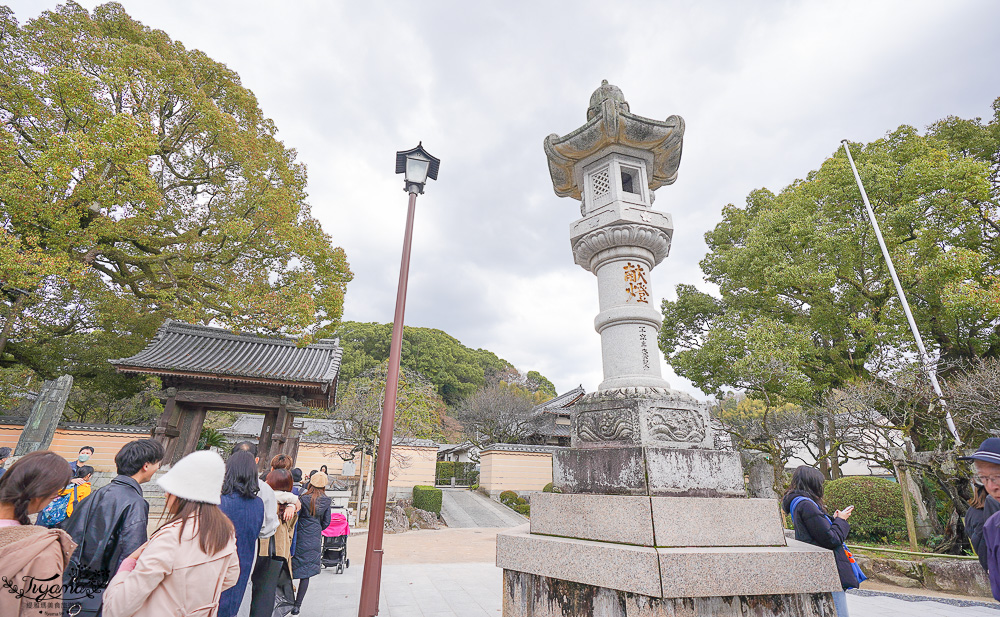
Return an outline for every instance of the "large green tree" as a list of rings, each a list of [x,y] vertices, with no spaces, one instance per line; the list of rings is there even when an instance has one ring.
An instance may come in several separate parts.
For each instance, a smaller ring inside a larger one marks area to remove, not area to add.
[[[3,363],[26,366],[45,377],[67,371],[95,382],[112,381],[104,360],[134,352],[166,317],[219,324],[245,331],[324,336],[336,328],[342,313],[345,288],[352,276],[343,250],[335,247],[311,214],[306,199],[306,169],[276,137],[277,128],[261,111],[254,96],[226,66],[130,18],[120,4],[108,3],[89,12],[71,1],[20,26],[9,8],[0,7],[0,283],[4,295],[0,312],[11,335]]]
[[[404,326],[401,365],[424,376],[431,382],[448,405],[453,406],[493,380],[509,382],[518,378],[525,388],[555,395],[554,387],[545,377],[535,371],[529,372],[526,377],[520,375],[513,365],[485,349],[470,349],[448,334],[436,329]],[[344,322],[336,332],[344,349],[344,358],[341,368],[341,379],[349,383],[355,376],[380,364],[388,359],[391,344],[392,324]]]
[[[744,207],[725,206],[722,221],[705,236],[710,251],[701,264],[707,280],[720,288],[718,298],[686,285],[677,287],[677,300],[663,302],[664,321],[659,344],[676,371],[710,393],[732,386],[796,401],[814,401],[826,391],[858,379],[873,379],[912,355],[913,343],[847,160],[841,148],[815,171],[776,194],[763,188],[750,194]],[[1000,356],[1000,283],[996,275],[1000,268],[997,163],[1000,146],[1000,115],[990,122],[947,119],[930,127],[925,135],[906,125],[872,143],[850,145],[919,326],[932,350],[948,361]],[[769,374],[761,366],[779,364],[782,370]],[[1000,100],[993,109],[1000,114]]]

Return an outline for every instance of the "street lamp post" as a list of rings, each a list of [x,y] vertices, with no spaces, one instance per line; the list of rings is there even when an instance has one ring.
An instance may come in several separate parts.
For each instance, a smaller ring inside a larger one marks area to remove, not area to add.
[[[440,161],[424,150],[421,141],[416,148],[396,153],[396,173],[404,173],[404,189],[409,195],[408,207],[388,367],[377,453],[373,495],[371,501],[369,515],[369,528],[359,607],[359,617],[373,617],[378,614],[378,605],[383,552],[382,547],[389,471],[400,365],[404,315],[416,198],[422,191],[428,179],[437,179]]]

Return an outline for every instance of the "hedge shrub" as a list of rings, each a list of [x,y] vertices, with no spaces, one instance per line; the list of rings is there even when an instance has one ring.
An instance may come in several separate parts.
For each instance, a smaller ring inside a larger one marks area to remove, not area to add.
[[[554,483],[550,482],[543,487],[542,491],[548,493],[554,492],[553,491],[553,484]]]
[[[413,487],[413,507],[419,509],[435,513],[440,515],[442,504],[442,490],[431,486],[418,485]]]
[[[530,505],[526,504],[517,504],[512,507],[517,512],[525,516],[530,516]]]
[[[519,497],[517,493],[513,491],[507,490],[500,493],[499,497],[499,501],[507,506],[512,507],[516,504]]]
[[[438,461],[436,465],[436,483],[445,485],[450,484],[452,476],[456,478],[456,483],[460,485],[470,485],[478,483],[479,473],[475,468],[477,463],[469,462]]]
[[[876,543],[894,543],[906,538],[906,524],[901,489],[897,483],[886,479],[864,476],[851,476],[828,482],[824,486],[824,501],[830,515],[851,505],[856,506],[849,520],[851,530],[848,542],[853,541],[864,541]]]
[[[450,461],[438,461],[436,464],[436,484],[450,484],[450,479],[455,475],[455,463]]]

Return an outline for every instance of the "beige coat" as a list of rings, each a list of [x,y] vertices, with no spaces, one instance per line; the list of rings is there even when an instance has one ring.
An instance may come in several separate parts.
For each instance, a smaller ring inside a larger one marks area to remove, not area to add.
[[[200,549],[197,537],[197,524],[189,521],[184,530],[182,540],[180,534],[180,520],[164,526],[147,541],[133,571],[119,571],[110,582],[104,596],[103,617],[208,617],[216,615],[221,592],[237,583],[240,572],[235,536],[231,536],[227,546],[219,553],[209,556]]]
[[[62,617],[62,574],[76,545],[65,531],[31,525],[0,527],[0,617]]]

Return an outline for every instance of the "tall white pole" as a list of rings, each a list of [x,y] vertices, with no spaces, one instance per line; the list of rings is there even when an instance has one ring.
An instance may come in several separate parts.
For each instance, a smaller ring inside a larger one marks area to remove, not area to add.
[[[957,447],[961,447],[963,443],[959,436],[951,414],[947,409],[943,394],[936,376],[936,370],[927,353],[907,300],[885,243],[878,223],[866,192],[852,157],[848,142],[845,138],[842,142],[867,211],[868,216],[873,226],[880,247],[912,333],[915,339],[922,365],[942,406],[945,410],[947,425],[955,440]]]

